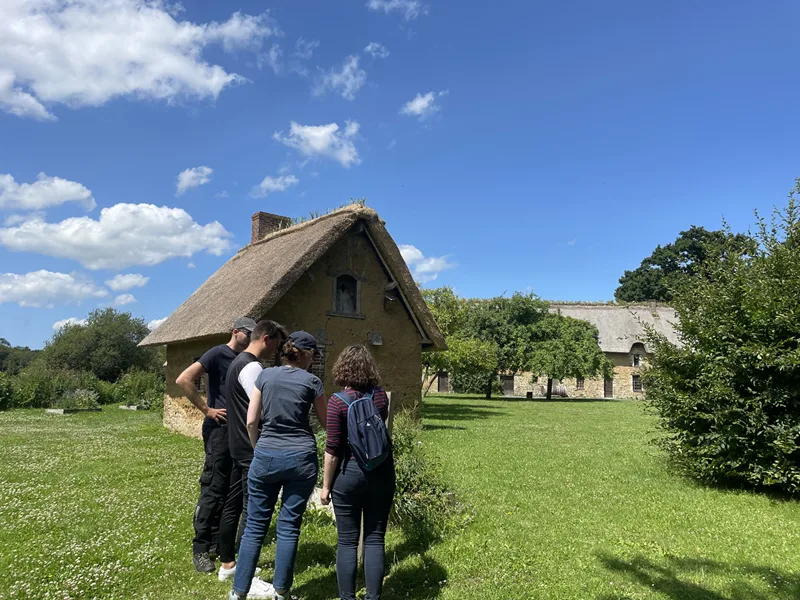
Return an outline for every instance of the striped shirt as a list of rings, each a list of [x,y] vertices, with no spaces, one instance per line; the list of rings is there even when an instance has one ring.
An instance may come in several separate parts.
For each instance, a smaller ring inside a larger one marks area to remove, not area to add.
[[[348,443],[347,420],[348,405],[336,395],[332,395],[328,401],[327,412],[327,432],[326,453],[341,458],[350,457],[350,451]],[[388,398],[382,387],[376,387],[374,392],[373,401],[384,421],[388,420]],[[363,396],[363,393],[348,388],[339,393],[346,394],[353,401]]]

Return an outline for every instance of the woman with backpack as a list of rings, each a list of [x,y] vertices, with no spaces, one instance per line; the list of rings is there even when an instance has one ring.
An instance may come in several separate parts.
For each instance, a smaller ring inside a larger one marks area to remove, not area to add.
[[[385,569],[385,532],[395,489],[395,473],[391,447],[386,428],[388,416],[388,399],[384,390],[379,386],[380,380],[377,364],[367,348],[361,345],[355,345],[344,348],[332,369],[336,384],[343,387],[343,391],[329,397],[327,413],[327,435],[323,485],[320,499],[323,504],[328,504],[332,497],[338,534],[336,569],[341,600],[355,600],[359,541],[362,518],[364,529],[364,565],[366,584],[366,600],[380,600]]]
[[[317,350],[315,337],[304,331],[298,331],[289,335],[282,348],[283,366],[264,369],[258,376],[250,396],[246,425],[255,452],[248,474],[249,499],[246,526],[241,542],[230,600],[242,600],[246,598],[265,598],[283,600],[288,597],[292,583],[302,518],[317,479],[318,463],[315,438],[309,420],[309,412],[312,404],[322,427],[326,424],[326,410],[323,383],[308,371]],[[277,538],[273,586],[253,577],[278,497],[282,490],[281,507],[277,522]]]

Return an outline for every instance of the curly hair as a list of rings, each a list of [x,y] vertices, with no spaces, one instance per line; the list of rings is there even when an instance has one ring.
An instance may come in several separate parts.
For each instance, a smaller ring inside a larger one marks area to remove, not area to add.
[[[293,344],[291,339],[286,339],[281,349],[281,357],[288,362],[299,362],[304,355],[311,354],[311,351],[297,348]]]
[[[336,384],[343,387],[347,387],[364,392],[369,391],[380,384],[380,376],[376,362],[367,348],[362,345],[352,345],[345,348],[337,358],[332,371]]]

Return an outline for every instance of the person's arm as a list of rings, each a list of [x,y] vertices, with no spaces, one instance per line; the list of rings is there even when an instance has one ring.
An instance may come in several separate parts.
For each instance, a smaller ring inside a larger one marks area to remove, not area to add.
[[[255,448],[259,435],[259,426],[261,418],[261,403],[262,395],[260,390],[255,386],[250,395],[250,400],[248,408],[246,425],[251,444]]]
[[[322,488],[320,494],[320,501],[322,505],[328,505],[330,502],[331,491],[335,475],[336,474],[340,458],[326,452],[324,458],[324,471]]]
[[[176,384],[184,393],[191,403],[207,417],[219,423],[225,423],[226,419],[226,409],[217,409],[208,407],[205,401],[197,391],[195,384],[196,380],[201,378],[207,371],[199,361],[193,363],[180,374],[176,380]]]
[[[320,394],[314,401],[314,408],[321,427],[327,431],[327,404],[324,395]]]

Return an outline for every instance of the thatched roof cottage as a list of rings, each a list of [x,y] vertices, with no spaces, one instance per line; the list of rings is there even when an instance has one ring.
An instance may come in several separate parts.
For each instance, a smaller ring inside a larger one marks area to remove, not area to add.
[[[396,245],[375,211],[357,203],[294,226],[288,218],[261,212],[252,215],[252,240],[206,281],[166,321],[143,340],[142,346],[166,345],[167,358],[167,388],[165,398],[164,420],[167,427],[197,436],[202,417],[181,394],[174,382],[179,373],[211,347],[228,341],[234,320],[241,316],[279,321],[290,330],[304,329],[314,334],[323,353],[311,369],[323,380],[327,394],[336,391],[331,372],[334,359],[345,346],[355,343],[366,343],[378,361],[386,389],[391,391],[394,408],[415,408],[420,400],[422,375],[421,351],[443,349],[446,344]]]

